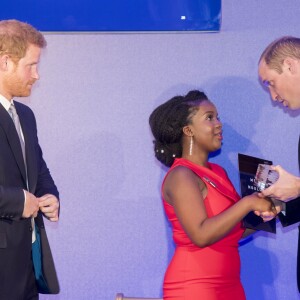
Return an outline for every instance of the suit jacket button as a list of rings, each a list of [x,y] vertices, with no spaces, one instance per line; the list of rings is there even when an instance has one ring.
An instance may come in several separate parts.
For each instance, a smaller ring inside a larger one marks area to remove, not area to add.
[[[32,232],[32,226],[30,226],[29,229],[30,232]]]

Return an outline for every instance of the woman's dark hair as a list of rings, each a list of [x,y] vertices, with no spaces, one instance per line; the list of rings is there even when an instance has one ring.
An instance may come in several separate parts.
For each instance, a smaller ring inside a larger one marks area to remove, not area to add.
[[[149,122],[152,133],[154,137],[154,149],[156,158],[165,165],[169,167],[173,164],[174,160],[182,156],[182,145],[183,127],[190,123],[192,116],[196,114],[199,108],[199,104],[203,101],[208,100],[207,96],[202,92],[198,90],[192,90],[184,96],[176,96],[156,108],[151,114],[149,118]]]

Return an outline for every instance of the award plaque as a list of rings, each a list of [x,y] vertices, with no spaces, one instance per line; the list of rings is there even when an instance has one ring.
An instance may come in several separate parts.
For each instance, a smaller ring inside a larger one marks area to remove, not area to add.
[[[241,192],[241,196],[244,197],[253,193],[258,192],[266,188],[276,181],[278,177],[277,172],[270,170],[270,166],[272,165],[272,161],[267,160],[259,158],[238,153],[238,160]],[[276,218],[275,218],[268,222],[264,222],[262,218],[256,215],[251,211],[244,219],[244,227],[256,230],[261,230],[273,233],[276,233]]]
[[[255,184],[258,188],[261,191],[270,186],[278,180],[279,176],[278,172],[271,170],[271,166],[267,164],[259,164],[257,170],[255,177]]]

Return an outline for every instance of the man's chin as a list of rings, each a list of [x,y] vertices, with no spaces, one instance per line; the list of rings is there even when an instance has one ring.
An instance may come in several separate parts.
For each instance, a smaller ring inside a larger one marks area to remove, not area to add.
[[[25,91],[21,93],[20,92],[17,96],[16,94],[15,97],[29,97],[31,94],[31,90],[29,91]]]
[[[292,110],[300,110],[300,105],[293,107],[288,107]]]
[[[298,102],[294,103],[288,103],[288,108],[292,110],[299,110],[300,108],[300,99]]]

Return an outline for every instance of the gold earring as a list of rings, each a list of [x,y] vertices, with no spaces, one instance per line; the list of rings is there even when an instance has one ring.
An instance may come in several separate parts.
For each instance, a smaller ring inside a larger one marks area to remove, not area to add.
[[[192,155],[193,147],[193,136],[191,136],[189,148],[189,155],[191,156]]]

